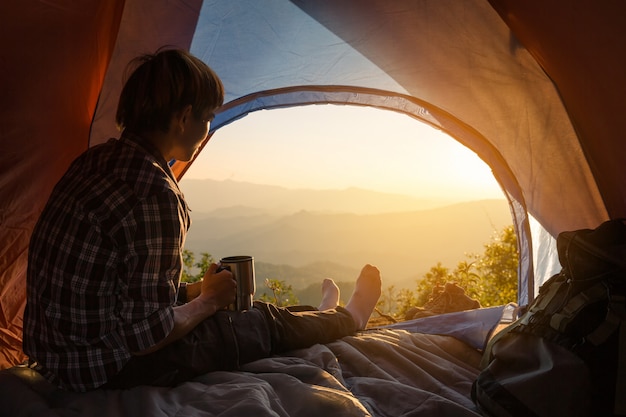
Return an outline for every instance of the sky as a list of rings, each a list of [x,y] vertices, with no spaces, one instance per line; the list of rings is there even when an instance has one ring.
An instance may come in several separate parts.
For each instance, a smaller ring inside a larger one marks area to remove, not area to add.
[[[282,186],[287,188],[330,189],[343,189],[351,187],[407,195],[419,198],[433,198],[462,201],[504,197],[488,166],[474,153],[444,133],[405,115],[394,112],[364,107],[328,105],[315,105],[283,109],[257,111],[218,130],[182,178],[227,180]]]

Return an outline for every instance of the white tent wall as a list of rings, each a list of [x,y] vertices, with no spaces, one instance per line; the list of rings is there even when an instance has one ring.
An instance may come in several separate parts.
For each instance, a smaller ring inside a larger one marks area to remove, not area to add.
[[[534,283],[533,290],[534,294],[538,294],[539,288],[542,284],[555,274],[561,270],[561,266],[559,261],[556,243],[556,239],[548,233],[546,229],[535,219],[531,216],[529,220],[531,230],[532,244],[532,257],[534,261]]]

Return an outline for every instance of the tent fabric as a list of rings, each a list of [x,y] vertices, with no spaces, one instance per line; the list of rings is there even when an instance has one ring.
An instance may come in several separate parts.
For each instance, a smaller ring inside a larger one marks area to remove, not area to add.
[[[0,3],[0,37],[5,40],[5,46],[0,54],[0,78],[2,85],[0,103],[0,297],[0,368],[23,360],[21,349],[22,317],[25,302],[25,279],[28,245],[30,234],[52,188],[74,158],[87,149],[90,126],[108,64],[113,50],[120,19],[123,11],[123,2],[24,1]]]
[[[626,153],[626,142],[620,139],[626,128],[626,121],[623,116],[626,87],[623,78],[626,56],[625,44],[626,34],[623,24],[626,18],[626,5],[618,0],[610,0],[599,4],[591,0],[578,0],[574,2],[552,2],[548,4],[538,1],[520,3],[509,0],[496,0],[491,2],[515,35],[526,47],[556,85],[575,129],[581,146],[601,195],[603,204],[610,218],[620,218],[626,216],[626,172],[623,168],[623,160]],[[567,227],[551,228],[552,232],[565,230]],[[569,149],[563,146],[562,151],[569,153]],[[586,222],[582,221],[577,225],[584,226]]]
[[[74,157],[89,147],[118,135],[112,119],[128,60],[166,45],[188,48],[215,69],[226,85],[227,102],[211,127],[219,135],[219,128],[257,110],[320,103],[366,105],[404,113],[447,132],[489,164],[510,201],[521,247],[520,300],[534,296],[535,247],[541,247],[528,219],[533,218],[553,238],[561,231],[595,226],[609,218],[626,217],[626,172],[622,168],[626,153],[624,106],[626,86],[622,76],[626,65],[625,3],[619,0],[590,1],[439,0],[263,0],[96,0],[90,2],[25,0],[0,4],[0,33],[8,42],[1,54],[0,170],[0,368],[21,361],[21,317],[25,300],[24,286],[29,235],[53,186]],[[187,164],[176,162],[172,168],[182,176]]]

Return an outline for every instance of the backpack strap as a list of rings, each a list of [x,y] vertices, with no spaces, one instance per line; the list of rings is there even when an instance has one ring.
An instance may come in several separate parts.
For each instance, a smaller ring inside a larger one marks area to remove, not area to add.
[[[521,317],[498,332],[489,340],[486,346],[481,360],[480,369],[484,369],[488,366],[492,359],[492,350],[494,345],[507,334],[529,325],[536,312],[541,311],[549,304],[558,293],[565,280],[562,270],[560,273],[554,275],[541,286],[539,296],[535,299],[526,312]]]
[[[601,283],[597,283],[569,299],[566,304],[562,307],[558,313],[554,313],[550,319],[550,326],[554,329],[560,332],[565,333],[568,326],[573,318],[585,307],[592,303],[606,298],[607,294],[607,288]]]

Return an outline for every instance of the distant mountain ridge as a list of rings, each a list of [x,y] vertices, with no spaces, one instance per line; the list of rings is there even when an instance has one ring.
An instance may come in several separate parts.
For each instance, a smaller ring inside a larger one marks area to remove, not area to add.
[[[196,253],[209,252],[216,258],[232,255],[252,255],[258,263],[292,266],[298,268],[311,264],[327,263],[345,266],[327,274],[339,281],[353,281],[356,273],[366,262],[380,267],[385,283],[406,287],[413,287],[416,279],[438,263],[452,269],[469,253],[481,254],[494,235],[512,222],[507,200],[484,200],[458,203],[436,208],[390,212],[371,214],[358,214],[346,211],[350,207],[345,203],[337,209],[332,200],[318,201],[314,208],[300,209],[324,196],[333,195],[338,201],[348,202],[353,195],[362,204],[369,204],[366,196],[381,203],[377,207],[391,208],[390,203],[383,204],[382,200],[389,198],[389,194],[353,189],[340,191],[296,190],[225,181],[208,183],[211,192],[199,198],[199,181],[191,180],[197,183],[190,186],[183,181],[181,187],[190,203],[193,223],[188,235],[186,248]],[[256,277],[261,281],[266,278],[284,279],[298,289],[308,286],[313,278],[318,279],[320,275],[301,272],[299,277],[289,276]],[[282,202],[283,206],[273,209],[272,202]],[[397,196],[391,195],[392,201],[403,201]],[[271,271],[271,266],[263,266],[264,270]],[[299,207],[290,212],[289,207]]]
[[[207,179],[184,179],[180,185],[191,208],[195,212],[209,213],[227,207],[253,208],[283,215],[303,210],[312,211],[319,211],[346,212],[360,214],[367,214],[428,209],[450,204],[450,201],[430,199],[419,199],[401,194],[385,193],[355,188],[349,188],[341,190],[333,190],[291,189],[279,186],[256,184],[227,180],[220,181]]]

